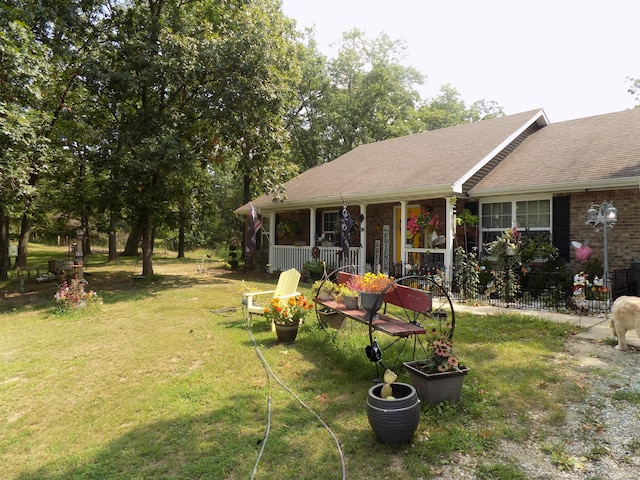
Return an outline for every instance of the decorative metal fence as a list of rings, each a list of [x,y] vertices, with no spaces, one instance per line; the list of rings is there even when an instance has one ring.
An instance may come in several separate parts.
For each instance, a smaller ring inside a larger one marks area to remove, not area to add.
[[[457,301],[536,310],[570,311],[575,310],[587,310],[593,312],[608,312],[613,301],[621,295],[640,296],[640,268],[621,269],[610,272],[611,288],[605,296],[588,293],[582,302],[575,302],[573,286],[573,275],[568,271],[520,271],[515,276],[516,286],[512,290],[496,287],[496,283],[500,283],[499,272],[478,272],[478,293],[472,297],[465,295],[462,286],[456,283],[455,270],[446,271],[440,265],[409,266],[402,264],[395,264],[390,274],[396,277],[413,274],[417,275],[438,276],[437,282],[443,282],[447,285],[450,296]]]

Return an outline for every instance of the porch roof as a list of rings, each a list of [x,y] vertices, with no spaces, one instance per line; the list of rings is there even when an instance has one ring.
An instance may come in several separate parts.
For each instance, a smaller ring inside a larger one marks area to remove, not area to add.
[[[470,190],[469,195],[476,197],[511,193],[564,192],[621,188],[637,188],[640,182],[640,107],[619,112],[551,124],[526,138],[508,157],[491,171]]]
[[[542,126],[549,123],[541,109],[521,113],[362,145],[328,163],[309,169],[285,184],[287,200],[275,204],[270,196],[265,195],[253,200],[253,205],[260,211],[281,211],[299,208],[320,207],[341,205],[343,201],[349,204],[365,204],[450,196],[455,193],[460,193],[460,185],[489,161],[523,131],[535,122]],[[235,210],[239,214],[248,214],[248,204]]]

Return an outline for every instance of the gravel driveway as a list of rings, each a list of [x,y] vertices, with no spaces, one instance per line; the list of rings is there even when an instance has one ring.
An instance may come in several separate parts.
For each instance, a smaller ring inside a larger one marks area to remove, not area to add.
[[[572,378],[586,392],[586,398],[575,402],[567,398],[565,424],[543,425],[531,432],[529,441],[525,443],[502,443],[491,456],[484,454],[482,458],[470,456],[458,456],[438,478],[444,480],[476,479],[478,464],[512,463],[520,467],[528,479],[543,480],[636,480],[640,479],[640,351],[636,348],[626,352],[618,352],[611,345],[573,337],[567,344],[566,352],[559,354],[557,360],[567,367]]]

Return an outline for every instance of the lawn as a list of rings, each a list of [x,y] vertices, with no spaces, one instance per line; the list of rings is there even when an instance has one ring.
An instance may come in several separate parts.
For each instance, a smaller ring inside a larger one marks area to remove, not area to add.
[[[491,478],[519,478],[517,466],[492,466],[490,452],[501,439],[525,439],[541,422],[563,422],[563,401],[584,395],[556,357],[575,327],[520,315],[477,316],[470,314],[457,314],[455,345],[459,356],[470,368],[459,405],[422,406],[421,422],[411,444],[390,447],[377,442],[366,417],[366,394],[376,370],[363,354],[368,332],[358,324],[339,331],[320,329],[310,314],[294,345],[278,345],[267,323],[257,318],[249,331],[243,323],[238,292],[242,280],[254,288],[273,288],[276,277],[223,270],[212,258],[203,274],[196,271],[202,252],[184,260],[158,254],[154,259],[154,278],[134,279],[138,269],[135,259],[124,259],[112,265],[101,255],[89,256],[86,278],[103,300],[102,306],[61,315],[53,313],[56,284],[28,282],[23,295],[15,278],[0,287],[10,297],[0,301],[0,454],[3,479],[104,479],[340,479],[344,468],[347,479],[430,479],[459,453],[487,454],[487,462],[478,469],[495,472]],[[63,258],[64,250],[34,246],[30,265],[45,265],[48,258]],[[405,372],[399,372],[401,381],[409,381]]]

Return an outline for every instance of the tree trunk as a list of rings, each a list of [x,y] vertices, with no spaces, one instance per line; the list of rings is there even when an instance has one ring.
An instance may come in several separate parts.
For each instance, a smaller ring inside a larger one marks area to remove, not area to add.
[[[139,254],[139,248],[141,237],[141,229],[137,223],[131,226],[132,229],[127,240],[122,256],[127,256],[134,257]]]
[[[84,233],[83,237],[82,246],[83,256],[86,257],[91,254],[91,246],[89,236],[89,219],[88,215],[84,214],[83,213],[83,217],[81,221],[81,227]]]
[[[143,269],[142,276],[153,275],[153,266],[152,262],[153,246],[153,230],[150,218],[143,219],[142,236],[142,249],[143,265]]]
[[[8,280],[8,272],[10,267],[9,248],[9,222],[7,217],[6,219],[6,213],[4,204],[0,204],[0,280]]]
[[[26,268],[27,266],[28,245],[30,236],[31,224],[30,220],[25,212],[22,217],[21,229],[20,234],[18,246],[18,255],[15,262],[15,267]]]
[[[181,221],[181,224],[179,228],[178,247],[178,253],[177,258],[184,258],[185,256],[184,252],[185,248],[185,228]]]
[[[109,223],[109,235],[108,240],[109,244],[108,263],[117,262],[118,258],[117,245],[116,224],[116,220],[115,215],[111,212]]]

